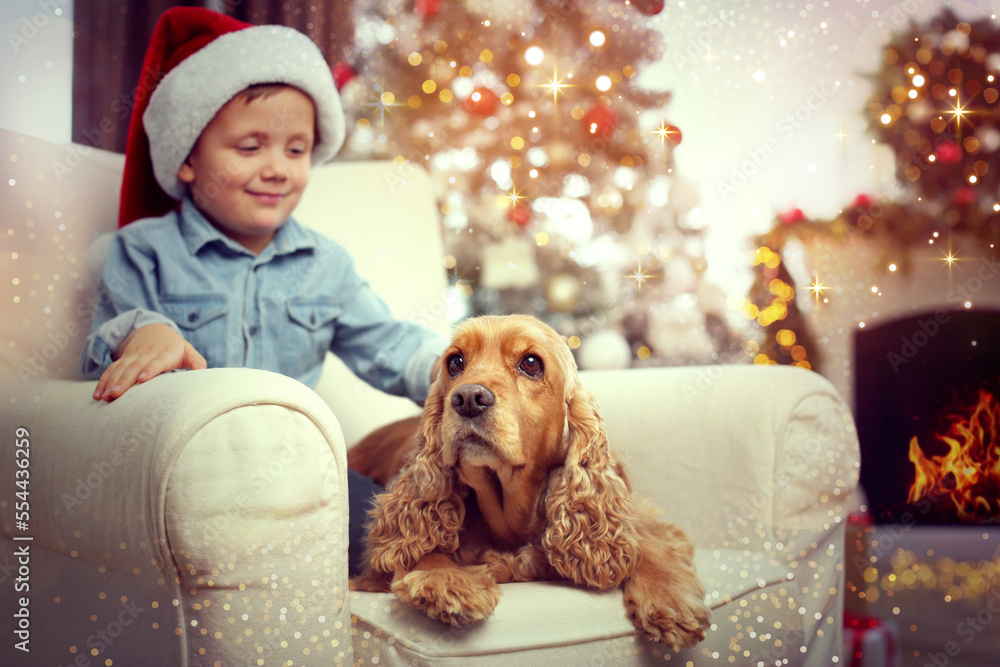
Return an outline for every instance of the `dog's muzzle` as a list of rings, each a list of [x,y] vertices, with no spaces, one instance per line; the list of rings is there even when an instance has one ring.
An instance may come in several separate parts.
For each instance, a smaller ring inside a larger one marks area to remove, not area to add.
[[[469,384],[458,387],[451,396],[451,403],[456,412],[465,419],[474,419],[494,405],[496,399],[494,394],[484,386],[477,384]]]

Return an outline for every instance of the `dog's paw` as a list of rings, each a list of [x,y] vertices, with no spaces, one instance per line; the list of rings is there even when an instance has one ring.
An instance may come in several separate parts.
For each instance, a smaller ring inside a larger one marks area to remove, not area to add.
[[[426,613],[429,617],[457,628],[461,628],[480,622],[492,614],[501,596],[500,587],[488,573],[485,566],[471,566],[411,571],[392,582],[392,590],[400,600]]]
[[[710,611],[701,599],[668,596],[663,599],[653,599],[637,600],[626,595],[626,610],[635,627],[643,633],[648,640],[664,644],[675,651],[692,647],[703,640],[710,626]]]

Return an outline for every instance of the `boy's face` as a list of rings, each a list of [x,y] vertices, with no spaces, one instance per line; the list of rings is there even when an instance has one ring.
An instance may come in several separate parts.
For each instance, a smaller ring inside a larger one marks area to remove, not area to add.
[[[295,208],[308,181],[314,140],[314,105],[309,97],[295,88],[287,87],[272,94],[247,101],[240,95],[226,103],[203,131],[190,155],[178,172],[178,178],[187,184],[196,205],[220,231],[256,254],[260,253]]]

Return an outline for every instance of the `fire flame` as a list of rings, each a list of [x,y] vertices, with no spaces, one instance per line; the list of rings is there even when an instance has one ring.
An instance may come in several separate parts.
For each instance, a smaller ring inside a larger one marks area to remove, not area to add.
[[[970,416],[948,415],[951,422],[945,433],[934,436],[950,447],[945,455],[926,457],[915,435],[909,443],[909,460],[915,465],[915,478],[909,492],[908,502],[913,503],[924,497],[951,499],[961,520],[968,522],[976,522],[1000,517],[1000,403],[988,392],[979,390],[979,399]]]

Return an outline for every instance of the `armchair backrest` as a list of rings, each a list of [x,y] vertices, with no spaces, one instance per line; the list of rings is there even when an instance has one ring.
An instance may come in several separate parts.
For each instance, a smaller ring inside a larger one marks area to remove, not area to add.
[[[454,294],[448,290],[438,208],[430,175],[424,170],[410,165],[381,162],[335,162],[314,170],[307,190],[295,213],[296,219],[342,244],[355,259],[359,272],[387,303],[396,317],[416,321],[446,336],[450,331],[449,307]],[[328,355],[324,371],[316,390],[334,409],[349,446],[377,427],[401,417],[416,414],[420,409],[408,399],[385,395],[356,377],[334,355]]]
[[[0,410],[28,415],[46,381],[57,378],[80,379],[78,363],[83,343],[90,330],[95,302],[96,282],[103,264],[101,237],[115,231],[124,156],[77,144],[60,145],[0,128],[0,222],[0,301],[2,305],[0,359],[0,381],[16,400]],[[313,170],[311,181],[295,214],[297,220],[343,244],[355,259],[359,271],[388,304],[397,317],[418,321],[445,335],[449,330],[449,302],[437,205],[429,175],[419,167],[389,162],[334,162]],[[373,428],[419,409],[406,399],[387,396],[367,386],[330,355],[318,388],[340,420],[349,445]]]

